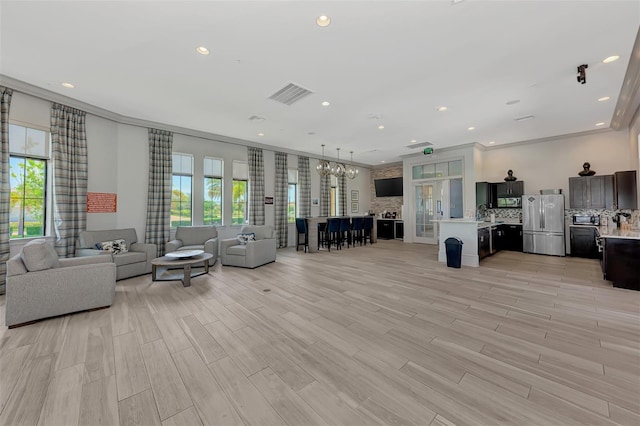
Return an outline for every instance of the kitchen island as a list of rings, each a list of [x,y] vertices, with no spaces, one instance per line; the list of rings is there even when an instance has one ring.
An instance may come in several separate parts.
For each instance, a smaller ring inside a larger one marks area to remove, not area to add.
[[[602,266],[604,278],[612,282],[614,287],[636,290],[640,290],[640,229],[624,230],[617,228],[608,228],[600,227],[600,236],[603,242],[603,253]]]
[[[441,262],[446,262],[446,248],[444,243],[447,238],[452,237],[460,238],[463,243],[461,264],[466,266],[479,267],[478,244],[478,225],[485,223],[471,219],[443,219],[437,221],[439,225],[439,247],[438,260]]]
[[[448,237],[456,237],[462,239],[463,247],[461,263],[464,265],[477,267],[481,259],[502,250],[523,251],[522,223],[518,219],[508,218],[503,218],[495,222],[467,219],[446,219],[437,221],[440,229],[439,238],[439,253],[438,260],[446,263],[446,248],[444,242]]]

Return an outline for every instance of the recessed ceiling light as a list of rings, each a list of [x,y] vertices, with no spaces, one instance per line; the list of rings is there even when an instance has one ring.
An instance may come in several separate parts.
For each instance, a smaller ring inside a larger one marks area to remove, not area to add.
[[[437,108],[437,111],[441,112],[446,111],[449,109],[445,106],[441,106]]]
[[[381,160],[381,163],[385,163],[385,160]]]
[[[469,131],[475,130],[475,127],[471,126],[469,127],[468,128]]]
[[[316,24],[321,27],[326,27],[331,24],[331,19],[326,15],[319,15],[316,20]]]
[[[330,102],[326,101],[324,101],[320,104],[323,106],[325,106],[325,107],[330,105]]]
[[[495,144],[495,141],[490,141],[489,144],[491,145]]]
[[[60,84],[63,86],[63,87],[72,89],[76,87],[72,84],[67,82],[64,82]]]
[[[264,137],[264,133],[260,132],[259,134],[258,132],[258,136],[262,137],[263,135]]]
[[[594,125],[598,126],[603,126],[606,124],[603,122],[599,122]]]
[[[601,102],[607,101],[611,99],[610,98],[609,96],[605,96],[605,97],[598,98],[598,101]]]
[[[605,63],[610,63],[615,61],[619,59],[620,57],[618,55],[615,55],[608,57],[603,60],[602,62]]]
[[[413,139],[409,142],[412,144],[414,144],[418,141],[414,139]]]
[[[205,47],[202,46],[198,47],[197,46],[196,50],[199,54],[204,55],[209,55],[210,51]]]
[[[385,128],[384,125],[379,125],[377,128],[380,130],[384,129]]]

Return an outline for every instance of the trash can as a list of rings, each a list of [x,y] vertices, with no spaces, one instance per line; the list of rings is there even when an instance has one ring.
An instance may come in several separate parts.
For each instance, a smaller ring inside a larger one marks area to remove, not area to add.
[[[449,267],[460,268],[461,264],[462,248],[463,242],[460,238],[456,237],[448,237],[444,243],[446,248],[447,266]]]

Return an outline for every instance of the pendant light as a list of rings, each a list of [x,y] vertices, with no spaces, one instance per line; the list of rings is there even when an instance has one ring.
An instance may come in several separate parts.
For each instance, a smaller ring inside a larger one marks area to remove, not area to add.
[[[350,151],[351,157],[351,163],[348,167],[346,171],[346,176],[350,179],[354,179],[358,176],[359,170],[354,166],[353,165],[353,151]]]
[[[337,150],[337,162],[336,162],[334,167],[331,168],[331,174],[338,178],[341,177],[345,176],[346,172],[346,167],[344,163],[340,162],[339,155],[340,148],[336,148]]]
[[[323,143],[322,145],[322,158],[318,163],[316,167],[316,169],[318,173],[321,177],[328,176],[331,172],[331,167],[329,163],[329,162],[324,159],[324,149],[325,145]]]

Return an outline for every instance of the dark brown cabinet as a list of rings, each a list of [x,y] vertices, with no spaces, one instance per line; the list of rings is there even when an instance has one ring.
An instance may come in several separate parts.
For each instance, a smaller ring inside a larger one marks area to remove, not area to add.
[[[586,226],[570,226],[570,240],[571,256],[576,257],[596,259],[600,258],[600,254],[596,243],[597,233],[596,229],[594,227]]]
[[[390,219],[377,219],[377,239],[394,239],[394,220]]]
[[[636,170],[632,171],[626,171],[616,172],[614,175],[616,206],[619,209],[637,209],[637,185]]]
[[[521,197],[524,193],[524,181],[511,181],[513,182],[496,183],[496,189],[497,197]]]
[[[503,236],[501,249],[503,250],[523,252],[523,229],[522,225],[518,224],[502,224],[501,227],[503,232]]]
[[[483,259],[491,254],[490,235],[490,228],[488,227],[478,229],[478,251],[479,259]]]
[[[613,181],[614,183],[613,175],[604,175],[602,176],[595,176],[575,177],[569,178],[569,189],[570,193],[569,208],[614,208],[614,200]]]
[[[612,281],[614,287],[618,287],[635,290],[640,290],[640,263],[638,259],[640,251],[640,240],[635,239],[613,238],[604,238],[604,257],[605,279]]]
[[[496,208],[496,184],[491,183],[487,182],[476,182],[476,207],[483,205],[487,208]]]

